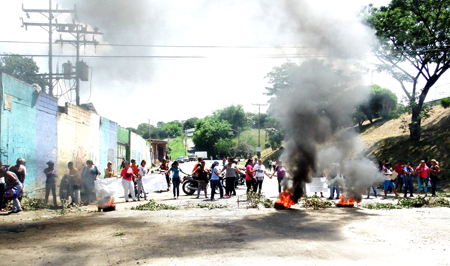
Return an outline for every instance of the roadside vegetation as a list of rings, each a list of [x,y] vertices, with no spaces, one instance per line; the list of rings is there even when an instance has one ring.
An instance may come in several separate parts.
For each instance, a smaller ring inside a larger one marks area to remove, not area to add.
[[[180,136],[172,139],[169,139],[168,146],[169,151],[170,149],[169,156],[173,159],[171,160],[175,160],[180,156],[188,156],[186,152],[185,144],[184,139]]]

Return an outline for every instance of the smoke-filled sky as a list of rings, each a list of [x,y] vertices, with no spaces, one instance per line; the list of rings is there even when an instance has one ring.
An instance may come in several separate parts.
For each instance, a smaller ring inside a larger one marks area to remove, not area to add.
[[[300,54],[301,58],[291,60],[299,63],[311,58],[327,59],[330,54],[340,53],[345,57],[350,44],[356,52],[364,54],[364,47],[355,44],[353,40],[359,34],[365,34],[356,22],[355,16],[363,5],[373,3],[378,6],[389,4],[387,0],[308,1],[230,0],[203,1],[199,0],[169,1],[145,0],[96,0],[54,0],[54,6],[69,9],[75,4],[78,11],[77,22],[99,28],[105,35],[96,37],[102,44],[155,45],[167,47],[129,46],[105,46],[81,48],[81,55],[94,55],[106,57],[84,59],[93,70],[91,82],[82,82],[81,102],[92,101],[100,114],[125,126],[137,127],[139,123],[151,121],[154,126],[159,121],[185,120],[192,117],[203,117],[232,104],[242,104],[246,111],[257,112],[257,108],[251,103],[266,103],[269,98],[263,95],[267,81],[264,77],[274,67],[287,61],[278,55]],[[0,2],[0,22],[2,26],[0,41],[31,41],[46,42],[49,36],[42,28],[30,27],[27,31],[20,27],[20,16],[28,22],[45,22],[45,17],[33,12],[28,20],[21,8],[21,2],[28,8],[48,8],[48,1],[40,0],[8,1],[4,0]],[[0,53],[47,54],[48,47],[44,44],[0,43]],[[366,84],[375,83],[393,90],[402,98],[398,85],[385,75],[368,73],[364,80]],[[54,54],[68,56],[54,59],[55,73],[67,59],[74,62],[74,49],[69,45],[54,45]],[[337,46],[322,30],[327,28],[327,23],[337,29],[351,28],[355,31],[342,30],[335,35],[342,37]],[[35,58],[43,73],[48,71],[47,58]],[[289,20],[293,17],[309,17],[300,25]],[[72,21],[70,17],[63,15],[57,18],[59,22]],[[126,55],[141,57],[125,58],[113,57]],[[70,99],[61,96],[60,104]],[[289,45],[297,48],[274,48]],[[54,33],[54,39],[59,38],[60,33]],[[170,47],[166,46],[198,46],[194,47]],[[63,38],[71,38],[66,34]]]

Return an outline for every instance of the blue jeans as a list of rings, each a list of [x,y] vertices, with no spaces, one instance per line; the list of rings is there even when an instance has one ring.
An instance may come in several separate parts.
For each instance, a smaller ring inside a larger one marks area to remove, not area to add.
[[[430,182],[431,182],[431,191],[432,195],[434,195],[435,197],[436,193],[436,187],[437,179],[432,178]]]
[[[172,178],[173,189],[173,193],[174,197],[179,197],[179,190],[180,182],[180,178]]]
[[[370,197],[370,190],[372,187],[373,193],[374,191],[374,196],[377,197],[377,190],[375,186],[372,186],[368,188],[367,191],[367,197]]]
[[[336,197],[338,197],[339,199],[340,193],[340,187],[335,185],[331,185],[330,188],[330,198],[334,198],[334,192],[336,189]]]
[[[412,178],[408,180],[407,181],[405,177],[404,188],[404,195],[406,196],[409,189],[410,193],[410,196],[414,195],[413,194],[413,182]]]
[[[220,181],[221,180],[210,180],[211,184],[211,200],[215,199],[214,198],[215,190],[216,186],[218,186],[220,191],[220,197],[223,198],[223,187]]]
[[[422,186],[425,193],[427,192],[427,178],[425,178],[417,177],[418,185],[418,192],[421,192],[422,188]]]
[[[142,179],[138,179],[136,180],[137,182],[138,187],[137,190],[137,197],[139,201],[141,193],[142,191],[144,195],[144,199],[148,198],[146,197],[146,193],[144,189],[143,188]]]

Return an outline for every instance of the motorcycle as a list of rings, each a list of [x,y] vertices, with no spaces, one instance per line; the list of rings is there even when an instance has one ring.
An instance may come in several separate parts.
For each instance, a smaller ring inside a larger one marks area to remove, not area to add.
[[[183,179],[182,189],[185,194],[188,195],[192,195],[197,191],[198,187],[198,180],[197,180],[195,175],[191,176],[185,176]]]
[[[195,174],[193,175],[185,176],[183,179],[182,189],[185,194],[188,195],[192,195],[197,191],[198,187],[198,180],[196,175]],[[220,192],[219,186],[215,188],[215,193],[219,194]],[[224,187],[224,178],[222,174],[220,177],[223,185]],[[208,176],[207,185],[209,182],[210,176]]]

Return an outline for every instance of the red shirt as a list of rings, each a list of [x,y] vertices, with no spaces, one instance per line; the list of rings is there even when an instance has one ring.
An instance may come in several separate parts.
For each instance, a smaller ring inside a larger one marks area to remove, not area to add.
[[[395,171],[399,176],[404,174],[404,165],[402,165],[396,164],[395,166],[394,164],[394,169]]]
[[[426,178],[428,177],[428,173],[429,169],[426,165],[423,167],[419,165],[416,169],[416,171],[418,175],[418,177]]]
[[[253,178],[253,173],[248,174],[250,173],[249,172],[253,171],[253,168],[250,164],[246,166],[246,176],[245,180],[252,180]]]
[[[121,170],[121,176],[123,179],[131,181],[133,176],[133,170],[131,168],[125,169],[125,168]]]

